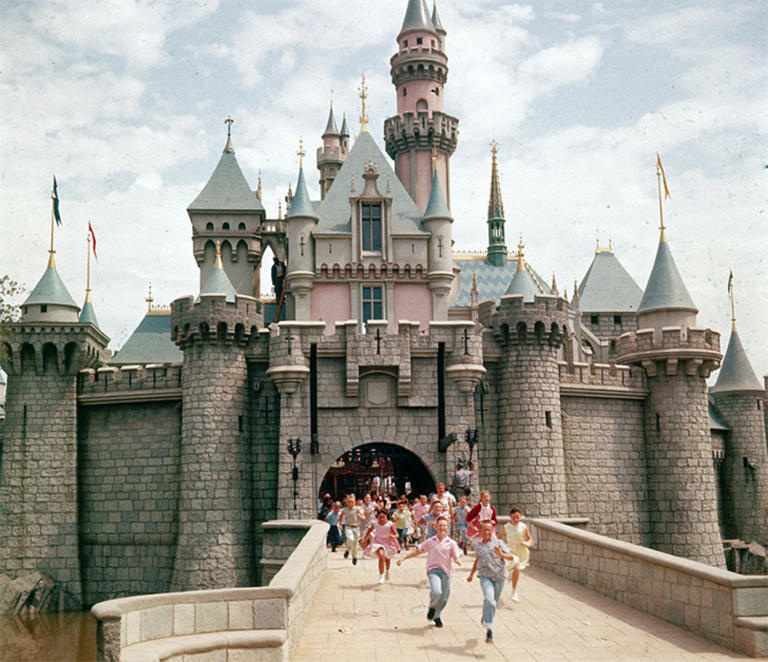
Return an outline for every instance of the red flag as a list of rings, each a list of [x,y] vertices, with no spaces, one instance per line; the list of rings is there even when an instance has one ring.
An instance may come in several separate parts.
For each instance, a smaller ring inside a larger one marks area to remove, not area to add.
[[[91,243],[94,256],[98,261],[97,253],[96,252],[96,241],[95,234],[91,225],[90,221],[89,220],[88,227],[89,232],[91,239]]]

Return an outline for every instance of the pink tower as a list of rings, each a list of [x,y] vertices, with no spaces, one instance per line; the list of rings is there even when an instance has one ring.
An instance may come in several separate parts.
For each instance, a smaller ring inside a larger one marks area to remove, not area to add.
[[[433,158],[436,163],[439,178],[450,207],[449,158],[456,148],[458,137],[458,119],[443,112],[444,88],[448,74],[447,57],[444,51],[446,33],[440,21],[435,4],[431,17],[424,0],[409,0],[404,22],[397,39],[398,51],[391,59],[391,77],[397,92],[397,115],[385,120],[384,131],[386,151],[395,162],[395,171],[408,192],[423,211],[427,206],[432,188]]]

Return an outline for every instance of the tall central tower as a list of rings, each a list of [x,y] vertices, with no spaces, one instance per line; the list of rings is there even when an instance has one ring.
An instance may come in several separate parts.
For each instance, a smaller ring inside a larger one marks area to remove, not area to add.
[[[421,209],[426,209],[432,188],[433,159],[450,207],[449,160],[456,148],[458,137],[458,119],[443,112],[444,87],[447,79],[448,68],[445,50],[445,31],[440,21],[435,4],[431,17],[424,0],[409,0],[404,22],[397,39],[398,51],[390,60],[392,81],[397,91],[397,115],[385,120],[384,131],[386,151],[395,162],[395,171],[404,186]]]

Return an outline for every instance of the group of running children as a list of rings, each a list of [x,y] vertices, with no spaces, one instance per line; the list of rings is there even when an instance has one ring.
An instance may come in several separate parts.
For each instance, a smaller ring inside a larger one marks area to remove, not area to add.
[[[502,538],[497,537],[497,514],[487,490],[480,492],[480,502],[470,509],[466,496],[460,496],[457,502],[441,483],[430,500],[423,494],[411,504],[405,496],[393,502],[381,499],[375,502],[369,494],[357,501],[354,494],[348,494],[342,502],[331,502],[324,518],[330,525],[327,541],[334,553],[343,540],[346,548],[343,556],[357,565],[359,548],[363,549],[364,556],[378,559],[379,585],[389,580],[391,560],[404,550],[405,554],[397,560],[397,564],[423,553],[427,553],[426,570],[430,588],[428,618],[439,628],[443,626],[441,616],[450,595],[450,582],[455,573],[453,565],[459,565],[469,546],[474,547],[475,559],[467,581],[471,582],[477,573],[484,599],[481,624],[486,630],[486,643],[493,643],[492,627],[496,609],[507,579],[512,581],[512,601],[519,601],[517,586],[521,570],[528,565],[530,549],[534,542],[526,524],[521,521],[522,513],[519,508],[511,508],[510,522],[504,525]],[[449,536],[451,523],[455,525],[458,542]],[[409,551],[410,544],[416,545]]]

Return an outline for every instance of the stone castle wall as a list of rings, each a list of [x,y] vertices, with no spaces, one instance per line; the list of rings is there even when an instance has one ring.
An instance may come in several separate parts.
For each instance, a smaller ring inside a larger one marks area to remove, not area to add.
[[[176,541],[179,473],[180,401],[162,401],[156,402],[81,406],[79,412],[78,472],[80,553],[82,561],[84,604],[91,605],[102,600],[127,595],[169,591]]]

